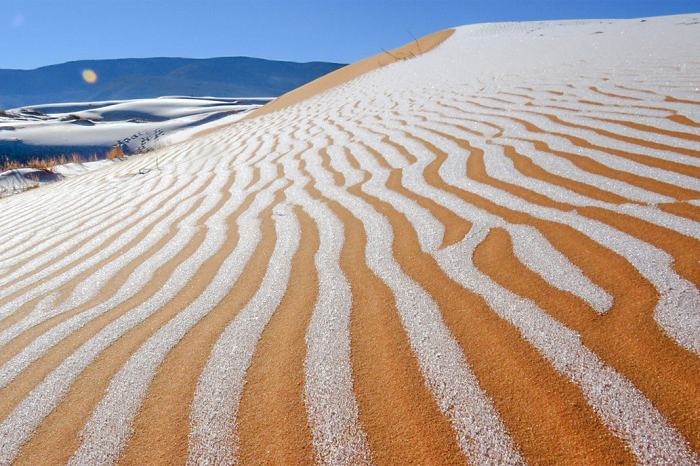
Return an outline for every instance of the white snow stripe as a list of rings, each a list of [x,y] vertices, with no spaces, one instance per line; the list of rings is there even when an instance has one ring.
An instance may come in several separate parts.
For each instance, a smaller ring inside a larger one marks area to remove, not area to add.
[[[125,253],[108,263],[77,285],[68,299],[55,309],[35,310],[19,322],[0,333],[0,346],[5,344],[20,333],[39,323],[76,308],[94,298],[105,284],[124,266],[140,256],[161,238],[200,197],[188,197],[187,193],[194,193],[208,180],[199,179],[191,183],[176,197],[169,199],[150,215],[141,220],[132,228],[131,237],[152,224],[152,229],[142,240]],[[162,265],[181,249],[171,242],[154,255],[150,261],[140,265],[138,269],[148,268],[152,271],[146,274],[140,273],[140,279],[129,278],[118,292],[119,298],[110,298],[112,307],[96,306],[103,309],[97,314],[93,308],[88,314],[98,315],[112,308],[117,303],[123,302],[141,290],[151,277],[157,267],[152,267],[156,264]],[[251,173],[242,166],[232,190],[239,192],[246,185]],[[70,320],[81,327],[86,321],[86,314]],[[182,222],[188,222],[197,217],[192,216]],[[162,251],[171,251],[164,256]],[[0,384],[3,379],[0,375]],[[164,213],[169,213],[164,218]]]
[[[41,421],[50,413],[65,395],[79,374],[98,357],[100,353],[128,331],[149,317],[174,297],[195,273],[201,263],[200,257],[195,254],[179,266],[160,290],[152,297],[105,327],[91,338],[66,359],[29,393],[0,425],[0,465],[10,464],[19,452],[20,447],[27,441]],[[193,226],[181,229],[182,235],[193,234]]]
[[[157,219],[156,215],[172,210],[167,217],[159,219],[145,240],[114,261],[106,263],[104,267],[96,272],[97,280],[91,280],[91,276],[77,284],[70,298],[61,305],[44,309],[37,307],[20,320],[0,333],[0,347],[5,345],[26,330],[38,324],[77,307],[93,298],[112,275],[104,273],[106,268],[123,265],[123,261],[134,255],[140,256],[149,242],[156,242],[158,237],[162,236],[174,221],[178,221],[196,202],[197,198],[189,197],[187,193],[193,191],[200,187],[201,183],[194,182],[180,193],[181,195],[164,204],[150,215],[141,219],[133,226],[122,232],[112,247],[115,249],[134,238]],[[1,307],[0,310],[10,309],[9,313],[30,300],[62,285],[75,277],[76,271],[72,274],[63,274],[49,281],[38,287],[32,292],[26,294]],[[111,249],[102,253],[101,258],[113,253]],[[173,245],[166,245],[165,248],[173,249]],[[139,290],[132,288],[135,293]]]
[[[104,350],[120,337],[168,303],[191,279],[204,261],[215,252],[204,243],[192,256],[180,264],[157,293],[137,307],[118,318],[92,337],[55,369],[36,387],[29,394],[0,425],[0,465],[10,464],[19,452],[19,448],[26,442],[39,424],[55,407],[63,397],[76,377]],[[219,173],[211,185],[214,194],[224,186],[226,178],[223,173]],[[213,196],[200,207],[205,212],[217,203],[217,196]],[[274,167],[267,163],[268,167],[261,178],[262,182],[275,174]],[[179,233],[184,234],[194,234],[194,224],[184,224]],[[234,197],[232,202],[243,202],[243,197]],[[217,215],[225,215],[226,211],[222,209]],[[260,188],[257,184],[250,189]]]
[[[573,213],[561,213],[555,210],[531,205],[523,200],[502,191],[466,178],[464,168],[468,154],[455,144],[448,144],[444,138],[423,136],[450,155],[438,172],[448,183],[477,194],[495,203],[540,217],[574,226],[600,243],[619,251],[639,268],[645,268],[644,272],[652,272],[648,259],[652,259],[656,270],[661,269],[661,274],[673,280],[673,286],[666,285],[657,278],[657,283],[677,297],[687,296],[689,303],[693,301],[693,290],[664,263],[668,256],[648,245],[608,227],[580,217]],[[592,397],[593,390],[588,386],[588,396],[595,408],[604,413],[609,424],[614,426],[616,433],[632,444],[632,448],[642,461],[653,464],[657,457],[681,461],[696,461],[695,455],[684,440],[653,407],[650,402],[625,379],[618,375],[616,381],[616,388],[612,397],[605,399]],[[635,423],[648,427],[659,424],[663,432],[657,440],[639,437],[640,431],[630,432],[630,425]],[[459,251],[449,247],[449,252],[439,251],[434,255],[456,259],[464,255],[471,258],[469,250]],[[602,382],[613,370],[597,362],[597,373],[603,373],[596,383]],[[624,253],[626,247],[643,248],[651,254],[642,258],[640,254]],[[686,309],[685,317],[693,317],[687,312],[691,309],[688,304],[684,306],[668,306],[676,311]],[[413,146],[414,156],[417,151],[428,152],[421,143],[415,142]],[[637,414],[623,411],[641,409],[643,420],[635,418]],[[493,300],[504,296],[504,289],[491,294]],[[590,351],[585,350],[593,359],[598,360]],[[676,285],[684,290],[680,293],[675,290]],[[478,219],[468,219],[478,226]],[[569,330],[557,323],[563,330],[574,334]],[[616,402],[622,409],[611,407]],[[595,234],[596,229],[606,231]],[[557,369],[564,370],[565,366],[560,365]],[[583,384],[579,375],[578,383]],[[461,282],[466,286],[466,279]],[[585,223],[586,228],[578,222]],[[570,378],[575,374],[569,373]]]
[[[488,175],[494,178],[516,186],[520,186],[538,193],[555,201],[568,203],[577,206],[593,206],[628,215],[696,239],[700,239],[700,223],[681,217],[670,214],[654,206],[645,206],[629,203],[619,205],[601,201],[578,194],[554,184],[525,176],[515,169],[513,161],[504,155],[503,147],[489,143],[483,138],[473,136],[468,138],[473,147],[484,150],[484,164]],[[418,129],[412,129],[418,137],[429,139],[429,132]],[[461,134],[462,138],[469,137],[467,133],[452,129],[446,129],[451,133]],[[670,202],[676,200],[671,198],[653,199],[657,202]]]
[[[477,245],[486,238],[489,230],[476,227],[459,243],[433,254],[440,266],[451,278],[465,287],[483,296],[489,304],[500,316],[513,324],[531,344],[537,348],[558,370],[566,375],[582,389],[584,395],[613,433],[626,441],[641,464],[658,466],[671,464],[698,465],[700,461],[687,442],[668,421],[633,384],[610,367],[605,365],[588,349],[581,343],[579,335],[554,319],[533,302],[519,297],[501,286],[479,271],[472,263],[473,252]]]
[[[245,382],[245,376],[254,354],[257,343],[265,327],[280,303],[286,290],[291,272],[292,260],[300,241],[300,228],[294,212],[287,204],[277,204],[273,210],[277,239],[274,251],[262,282],[253,298],[239,313],[218,339],[198,382],[191,413],[192,428],[189,438],[189,452],[188,465],[238,465],[238,445],[236,416]]]
[[[403,169],[402,181],[404,186],[417,194],[427,197],[471,221],[483,224],[486,222],[494,227],[499,226],[508,230],[512,236],[516,255],[531,269],[553,286],[570,292],[586,301],[599,312],[605,312],[612,306],[612,297],[604,290],[590,281],[584,274],[549,243],[536,229],[522,225],[511,224],[493,215],[487,214],[473,207],[467,207],[462,201],[450,196],[445,192],[428,185],[422,175],[425,167],[432,161],[422,150],[413,154],[418,158],[417,163]],[[385,130],[395,142],[406,147],[414,146],[408,138],[398,131],[387,128]],[[390,198],[377,194],[381,198],[391,203],[398,210],[409,216],[406,210]],[[378,145],[376,149],[384,153],[397,149]],[[429,248],[422,246],[423,251],[434,252],[438,247]],[[383,192],[382,183],[377,183],[379,193]],[[366,183],[367,190],[374,184]],[[421,245],[427,244],[424,240]],[[415,224],[415,220],[410,221]]]
[[[349,465],[372,464],[372,455],[360,423],[357,403],[354,397],[351,360],[350,322],[352,299],[350,286],[339,262],[345,239],[344,225],[326,204],[313,199],[303,188],[309,180],[299,172],[296,161],[289,160],[285,165],[285,172],[295,183],[288,190],[288,200],[301,206],[317,225],[319,236],[319,248],[315,255],[314,260],[318,274],[318,297],[306,333],[307,354],[304,363],[306,377],[305,388],[305,398],[316,454],[320,464],[331,465]]]
[[[516,225],[510,224],[506,228],[511,237],[515,256],[528,268],[539,275],[550,284],[557,288],[571,293],[588,303],[597,313],[605,313],[613,306],[613,298],[607,291],[596,285],[575,266],[561,253],[553,247],[541,233],[533,227],[525,225]]]
[[[403,272],[393,256],[392,244],[394,236],[389,222],[365,202],[334,186],[329,174],[322,168],[318,157],[305,156],[310,171],[325,197],[338,201],[363,223],[367,236],[365,258],[370,269],[387,284],[396,297],[397,308],[412,348],[416,355],[427,385],[436,399],[441,410],[450,420],[456,432],[459,445],[466,455],[477,464],[522,464],[523,461],[493,406],[492,402],[479,386],[478,381],[470,369],[459,346],[450,333],[443,320],[438,306],[422,288]]]
[[[66,253],[89,237],[99,238],[105,236],[106,232],[114,231],[133,221],[134,217],[147,215],[163,200],[163,196],[154,196],[149,193],[148,197],[142,196],[136,197],[131,204],[122,208],[115,206],[116,211],[104,213],[92,219],[84,226],[88,228],[80,228],[80,213],[76,211],[76,216],[70,224],[71,230],[67,232],[43,233],[38,235],[38,242],[28,238],[23,239],[27,251],[5,261],[3,265],[10,266],[23,262],[21,268],[9,275],[0,277],[0,285],[6,285],[17,281],[23,276],[33,276],[40,272],[47,276],[50,271],[60,270],[60,265],[68,261],[64,260],[49,267],[45,265]],[[173,185],[168,190],[162,188],[168,184],[169,180],[161,178],[158,186],[154,187],[155,192],[169,191],[184,187]],[[20,283],[13,283],[11,290],[19,289]],[[48,229],[54,228],[55,224],[48,222]],[[0,296],[6,296],[10,293],[4,290]],[[72,257],[81,257],[77,254],[73,252]]]
[[[673,269],[673,256],[641,240],[602,223],[579,215],[575,212],[565,212],[555,209],[533,204],[502,190],[467,178],[461,167],[465,166],[469,155],[466,151],[453,142],[439,136],[426,134],[425,139],[451,156],[440,166],[439,173],[445,182],[459,188],[476,194],[496,204],[540,218],[570,226],[602,245],[623,256],[646,278],[658,289],[661,298],[653,314],[659,325],[686,349],[700,355],[700,292],[695,285],[677,274]],[[413,148],[415,152],[430,152],[421,144],[415,143]]]
[[[139,265],[115,294],[104,302],[70,318],[52,328],[34,340],[15,356],[0,368],[0,388],[6,385],[31,364],[38,359],[50,349],[72,333],[97,317],[113,309],[126,301],[145,287],[159,268],[174,257],[190,240],[196,231],[191,229],[188,234],[177,235],[163,248],[146,261]],[[251,171],[241,171],[232,189],[236,192],[240,192],[250,179]],[[175,220],[179,218],[177,211],[173,211],[158,228],[167,228],[170,223],[169,219]],[[53,317],[61,309],[47,313],[48,318]]]
[[[198,321],[213,309],[226,295],[240,275],[260,240],[258,214],[273,201],[274,192],[284,183],[280,181],[261,193],[248,211],[242,216],[240,224],[242,233],[234,253],[226,259],[208,287],[197,299],[160,329],[141,346],[113,378],[105,396],[95,409],[81,433],[83,442],[68,464],[72,466],[83,465],[87,466],[108,465],[113,463],[125,446],[131,432],[131,425],[158,367],[170,351]],[[212,241],[214,248],[218,249],[225,240],[224,230],[216,227],[216,222],[212,227]],[[262,318],[262,311],[256,308],[248,318],[254,322]],[[225,216],[221,215],[217,222],[223,222]],[[280,259],[280,252],[274,259]]]

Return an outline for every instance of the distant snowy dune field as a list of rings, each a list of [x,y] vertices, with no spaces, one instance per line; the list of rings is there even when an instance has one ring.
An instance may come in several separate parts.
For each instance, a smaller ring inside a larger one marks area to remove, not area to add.
[[[219,125],[231,123],[242,117],[245,112],[255,109],[268,102],[272,98],[228,98],[171,96],[159,98],[77,103],[46,104],[7,110],[0,115],[0,161],[4,158],[20,161],[55,156],[77,154],[86,158],[95,155],[102,158],[114,145],[119,145],[127,154],[151,150],[173,142],[172,133],[179,133],[175,140],[180,141],[215,122]],[[195,131],[180,132],[194,127]]]
[[[338,70],[227,125],[183,137],[177,144],[0,200],[0,465],[459,465],[700,465],[700,53],[700,14],[642,19],[484,24],[458,27]]]
[[[147,152],[185,140],[199,132],[230,124],[243,118],[250,112],[269,102],[273,98],[230,98],[165,96],[160,98],[76,103],[48,104],[12,109],[0,114],[0,197],[11,195],[71,176],[108,165],[119,160],[104,160],[114,154],[110,152],[117,148],[122,156]],[[27,167],[34,161],[36,165],[58,162],[63,159],[73,163],[61,163],[48,169],[40,167]],[[3,171],[4,166],[13,164],[20,167]]]

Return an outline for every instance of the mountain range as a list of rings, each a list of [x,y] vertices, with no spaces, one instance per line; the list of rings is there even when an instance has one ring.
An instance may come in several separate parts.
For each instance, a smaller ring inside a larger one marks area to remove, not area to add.
[[[245,57],[225,57],[202,59],[160,57],[162,58],[147,58],[74,61],[27,70],[0,69],[0,109],[51,103],[149,98],[167,95],[237,97],[276,97],[343,66],[337,63],[317,62],[300,63]],[[88,83],[83,78],[84,70],[93,70],[97,77],[96,83]]]

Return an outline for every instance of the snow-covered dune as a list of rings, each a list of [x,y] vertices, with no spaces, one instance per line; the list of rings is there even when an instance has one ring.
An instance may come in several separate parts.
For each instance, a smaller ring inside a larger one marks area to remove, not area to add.
[[[140,152],[154,149],[186,138],[195,132],[236,121],[249,112],[268,102],[271,98],[247,98],[243,99],[206,97],[198,98],[174,96],[148,99],[78,103],[47,104],[7,110],[0,118],[0,157],[19,161],[54,156],[77,154],[86,158],[94,155],[101,157],[117,144],[127,153]]]
[[[376,58],[354,76],[337,72],[305,100],[290,97],[227,126],[193,135],[180,143],[0,201],[0,465],[229,464],[563,464],[699,465],[700,455],[700,59],[692,44],[700,43],[700,14],[643,19],[489,24],[459,27],[433,50]]]

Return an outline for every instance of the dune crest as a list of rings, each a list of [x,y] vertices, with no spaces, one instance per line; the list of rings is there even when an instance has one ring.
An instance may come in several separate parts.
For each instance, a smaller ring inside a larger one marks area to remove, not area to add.
[[[425,36],[403,46],[362,60],[345,66],[283,95],[247,116],[246,118],[255,118],[290,106],[348,81],[377,68],[402,60],[414,58],[433,49],[442,43],[454,33],[453,28]]]

